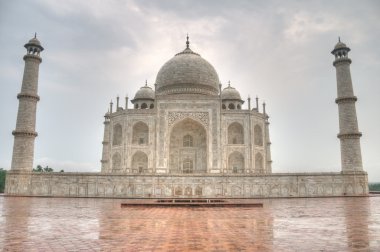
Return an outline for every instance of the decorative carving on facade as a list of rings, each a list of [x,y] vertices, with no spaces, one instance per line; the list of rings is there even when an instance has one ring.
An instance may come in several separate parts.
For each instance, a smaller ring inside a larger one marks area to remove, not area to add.
[[[173,125],[176,122],[180,120],[188,117],[193,119],[199,122],[204,126],[207,128],[209,124],[209,116],[207,112],[169,112],[168,115],[168,125],[169,127]]]

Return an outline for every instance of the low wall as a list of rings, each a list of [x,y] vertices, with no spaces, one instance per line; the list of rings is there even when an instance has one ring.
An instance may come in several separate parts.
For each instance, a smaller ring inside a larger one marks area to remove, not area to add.
[[[223,175],[219,174],[187,175],[136,175],[89,173],[30,173],[9,171],[7,174],[5,194],[9,195],[67,197],[99,197],[122,198],[150,198],[181,197],[234,198],[309,197],[349,196],[368,195],[367,173],[363,172],[335,173],[286,173],[266,175]]]

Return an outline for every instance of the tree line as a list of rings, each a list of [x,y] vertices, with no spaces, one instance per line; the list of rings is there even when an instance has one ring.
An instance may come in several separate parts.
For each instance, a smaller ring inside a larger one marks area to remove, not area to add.
[[[0,169],[0,193],[4,193],[5,185],[5,180],[7,171],[5,169],[1,168]],[[38,166],[31,171],[36,172],[54,172],[54,169],[48,166],[44,167],[40,166],[42,165],[36,165]],[[60,170],[60,172],[64,172],[64,170]]]
[[[0,168],[0,193],[3,193],[4,192],[5,184],[6,170],[5,170],[2,168]]]

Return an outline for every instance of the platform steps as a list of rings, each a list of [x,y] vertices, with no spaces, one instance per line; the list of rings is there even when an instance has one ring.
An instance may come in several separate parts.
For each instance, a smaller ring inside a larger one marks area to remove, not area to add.
[[[173,199],[154,199],[150,200],[146,199],[136,200],[131,200],[127,202],[121,204],[121,208],[134,207],[263,207],[263,204],[261,203],[249,201],[239,201],[228,199],[208,199],[190,198],[186,199],[180,198]]]

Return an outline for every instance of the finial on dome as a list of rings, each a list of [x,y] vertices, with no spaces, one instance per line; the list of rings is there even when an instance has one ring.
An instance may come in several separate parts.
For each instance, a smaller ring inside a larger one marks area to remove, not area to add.
[[[189,43],[190,45],[188,33],[186,39],[187,39],[186,44],[186,48],[189,49]]]
[[[228,87],[230,87],[230,79],[228,82]]]
[[[36,40],[36,31],[34,37]]]
[[[147,87],[147,79],[145,82],[145,87]]]
[[[338,42],[341,42],[340,37],[339,35],[338,38]]]

